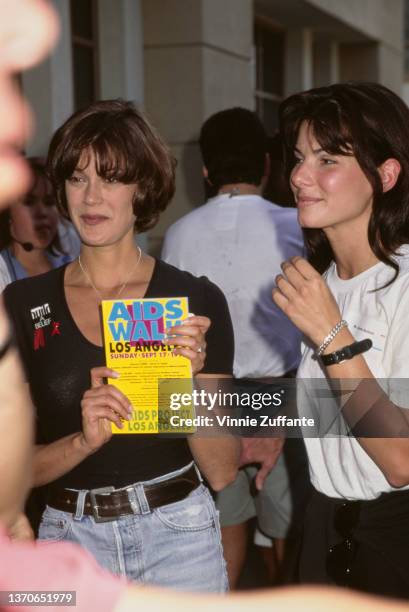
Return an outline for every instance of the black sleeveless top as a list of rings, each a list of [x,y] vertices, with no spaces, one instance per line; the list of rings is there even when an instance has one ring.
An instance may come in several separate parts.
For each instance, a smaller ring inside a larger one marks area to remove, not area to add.
[[[17,281],[8,286],[4,292],[6,307],[14,324],[16,335],[37,415],[37,444],[48,444],[70,434],[80,431],[82,427],[80,402],[84,393],[90,386],[90,368],[105,364],[103,349],[89,342],[82,334],[74,322],[65,299],[64,284],[65,266],[41,275]],[[186,438],[165,437],[152,434],[125,435],[115,436],[95,453],[53,483],[67,488],[88,489],[108,486],[121,487],[134,482],[151,479],[184,466],[192,460]],[[203,372],[231,374],[233,365],[233,330],[225,297],[218,288],[204,277],[198,278],[156,259],[154,271],[145,296],[150,298],[188,296],[190,312],[210,317],[212,324],[207,335],[207,357]],[[35,325],[41,320],[44,327]]]

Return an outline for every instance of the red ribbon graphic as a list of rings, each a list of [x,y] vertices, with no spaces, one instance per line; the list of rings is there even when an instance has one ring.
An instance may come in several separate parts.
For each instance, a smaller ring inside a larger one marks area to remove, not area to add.
[[[34,330],[34,350],[38,350],[41,347],[45,347],[45,343],[44,330],[41,328]]]

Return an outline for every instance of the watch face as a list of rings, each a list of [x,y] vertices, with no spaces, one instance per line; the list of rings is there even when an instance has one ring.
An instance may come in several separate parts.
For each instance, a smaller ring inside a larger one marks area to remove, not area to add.
[[[344,361],[351,358],[354,355],[352,355],[350,350],[349,347],[346,347],[337,352],[337,363],[339,363],[342,361]]]

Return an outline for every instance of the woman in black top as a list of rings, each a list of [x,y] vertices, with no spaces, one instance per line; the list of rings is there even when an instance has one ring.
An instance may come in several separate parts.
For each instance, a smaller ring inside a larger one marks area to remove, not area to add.
[[[14,323],[37,416],[38,434],[34,465],[34,486],[48,485],[48,503],[39,530],[40,539],[77,541],[92,552],[102,565],[126,577],[187,590],[224,591],[226,584],[218,523],[212,500],[192,463],[194,459],[213,489],[219,490],[234,479],[237,465],[237,444],[233,438],[188,437],[164,439],[156,435],[111,435],[111,421],[120,427],[131,411],[129,400],[115,387],[103,381],[116,375],[104,365],[99,309],[101,299],[187,296],[193,316],[188,323],[172,329],[174,352],[190,359],[194,375],[203,368],[203,376],[231,376],[233,355],[233,336],[227,305],[220,290],[204,278],[199,279],[144,254],[135,243],[134,234],[151,228],[174,194],[174,163],[169,151],[145,119],[129,102],[103,101],[73,115],[53,136],[47,164],[59,206],[71,219],[83,243],[79,260],[49,273],[14,283],[4,292],[7,306]],[[211,318],[206,345],[204,337]]]

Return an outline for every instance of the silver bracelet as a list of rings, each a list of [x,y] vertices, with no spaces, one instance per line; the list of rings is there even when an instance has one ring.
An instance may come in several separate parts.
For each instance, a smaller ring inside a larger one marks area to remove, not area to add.
[[[329,333],[324,339],[317,349],[315,353],[317,357],[320,357],[324,351],[326,349],[343,327],[347,327],[348,325],[347,321],[341,320],[331,329]]]

